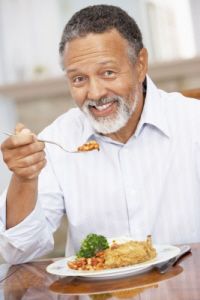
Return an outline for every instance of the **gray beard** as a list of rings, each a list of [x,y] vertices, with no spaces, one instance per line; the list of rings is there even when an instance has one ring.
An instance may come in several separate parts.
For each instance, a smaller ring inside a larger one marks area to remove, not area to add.
[[[131,106],[130,101],[128,97],[126,102],[122,97],[118,96],[105,97],[98,100],[97,101],[93,100],[86,100],[83,105],[81,109],[93,127],[97,132],[105,135],[108,134],[113,133],[118,131],[126,125],[135,109],[136,109],[139,97],[139,94],[137,88],[135,90],[135,99],[133,104]],[[106,104],[110,102],[111,101],[116,101],[118,107],[116,112],[115,113],[105,117],[94,117],[90,110],[89,106],[96,106],[102,104]]]

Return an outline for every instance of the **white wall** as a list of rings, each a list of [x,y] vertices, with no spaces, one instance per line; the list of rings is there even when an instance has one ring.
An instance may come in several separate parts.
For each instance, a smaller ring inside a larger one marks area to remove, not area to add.
[[[61,74],[59,63],[58,46],[61,34],[60,11],[59,1],[53,0],[20,0],[16,1],[10,0],[0,0],[0,53],[1,51],[0,60],[0,84],[15,82],[23,80],[32,80],[38,73],[38,67],[45,74],[47,72],[49,76],[54,75]]]
[[[15,110],[15,106],[14,102],[8,99],[6,99],[1,96],[0,97],[0,145],[7,137],[2,132],[7,131],[13,133],[14,127],[17,122],[17,120]],[[9,181],[11,174],[11,173],[3,161],[2,154],[0,151],[0,195],[6,187]]]
[[[85,1],[63,0],[0,0],[0,84],[11,83],[26,80],[38,79],[47,77],[56,76],[63,74],[59,65],[59,56],[58,49],[62,31],[64,26],[75,12],[86,6],[98,4],[109,4],[119,6],[130,14],[137,22],[142,32],[145,46],[149,49],[150,62],[184,58],[189,58],[196,54],[196,46],[199,42],[199,0],[135,0],[89,0]],[[194,18],[190,16],[192,11]],[[194,41],[196,38],[196,45]]]
[[[199,33],[200,27],[200,1],[198,0],[190,0],[190,5],[192,13],[192,17],[193,29],[195,38],[195,42],[196,46],[197,54],[198,55],[200,56],[200,31]]]

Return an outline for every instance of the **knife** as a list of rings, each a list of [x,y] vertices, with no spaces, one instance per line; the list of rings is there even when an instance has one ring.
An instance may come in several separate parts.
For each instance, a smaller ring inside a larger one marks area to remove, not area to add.
[[[191,251],[191,247],[188,245],[184,245],[179,247],[180,249],[180,253],[176,256],[170,259],[166,262],[164,264],[160,264],[154,267],[158,270],[158,272],[162,274],[168,271],[180,257],[187,253]]]

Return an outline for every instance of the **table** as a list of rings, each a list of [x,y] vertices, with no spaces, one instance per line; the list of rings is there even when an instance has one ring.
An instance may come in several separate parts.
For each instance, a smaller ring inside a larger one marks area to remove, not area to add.
[[[45,268],[54,260],[48,260],[32,262],[18,265],[11,265],[5,264],[0,266],[0,300],[43,299],[43,300],[50,299],[61,300],[65,299],[72,300],[117,300],[121,299],[160,300],[168,299],[173,300],[200,300],[200,243],[196,244],[191,244],[192,252],[184,256],[174,267],[164,274],[159,274],[156,269],[149,270],[142,274],[134,275],[116,279],[98,280],[70,277],[60,278],[58,276],[47,273]]]

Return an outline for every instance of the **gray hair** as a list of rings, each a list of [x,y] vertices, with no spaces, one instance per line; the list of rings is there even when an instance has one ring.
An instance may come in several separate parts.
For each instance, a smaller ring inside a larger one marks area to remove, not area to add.
[[[65,44],[77,38],[83,37],[90,33],[94,33],[99,34],[115,29],[119,32],[124,39],[128,42],[128,54],[130,58],[132,63],[135,63],[137,57],[141,49],[143,48],[142,35],[138,26],[133,18],[128,15],[125,11],[118,7],[110,5],[96,5],[92,6],[89,6],[75,13],[66,25],[63,31],[61,39],[59,46],[60,60],[61,66],[64,70],[63,59],[63,53],[65,48]]]

